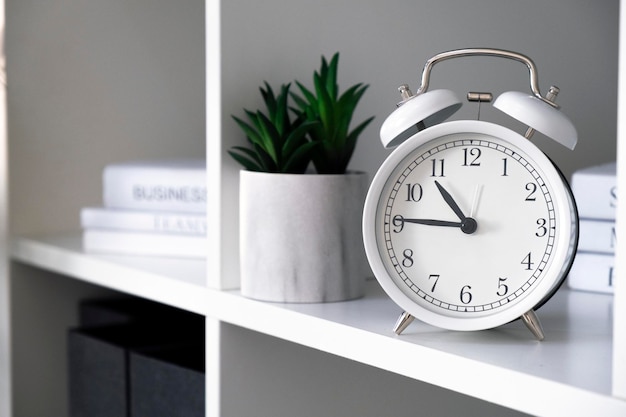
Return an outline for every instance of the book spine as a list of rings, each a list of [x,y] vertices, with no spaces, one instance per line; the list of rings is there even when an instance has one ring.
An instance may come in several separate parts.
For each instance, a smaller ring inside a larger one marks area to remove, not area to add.
[[[616,241],[616,230],[614,221],[586,219],[580,219],[579,226],[579,234],[578,251],[594,252],[598,252],[610,254],[614,254]]]
[[[207,193],[206,184],[206,170],[190,168],[186,169],[171,169],[154,167],[113,165],[105,168],[103,175],[103,198],[105,207],[127,209],[201,213],[206,212]]]
[[[207,224],[205,214],[185,213],[178,213],[162,211],[146,211],[115,209],[111,209],[96,207],[86,207],[81,210],[81,226],[85,229],[100,229],[124,231],[131,231],[153,233],[178,234],[197,236],[205,236],[207,231]]]
[[[196,236],[172,235],[113,231],[91,229],[83,230],[83,249],[87,252],[109,254],[180,257],[185,258],[205,258],[207,253],[207,241],[204,237]]]
[[[611,294],[614,292],[613,282],[614,274],[614,256],[609,254],[593,253],[584,253],[578,253],[575,259],[567,279],[570,289]]]
[[[617,201],[617,196],[616,175],[592,175],[579,172],[572,175],[572,189],[578,209],[579,215],[581,217],[611,220],[615,220]]]

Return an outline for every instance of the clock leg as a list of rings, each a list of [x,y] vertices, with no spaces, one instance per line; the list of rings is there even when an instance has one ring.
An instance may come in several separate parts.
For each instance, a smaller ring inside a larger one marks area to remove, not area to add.
[[[540,322],[535,312],[531,309],[526,313],[521,316],[522,320],[527,327],[539,341],[544,340],[544,333]]]
[[[414,319],[414,317],[408,313],[407,312],[403,312],[398,319],[393,329],[396,334],[399,335],[405,330]]]

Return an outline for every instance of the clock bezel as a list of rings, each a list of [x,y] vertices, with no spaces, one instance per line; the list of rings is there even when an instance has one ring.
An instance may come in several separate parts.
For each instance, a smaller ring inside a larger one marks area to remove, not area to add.
[[[377,280],[392,300],[408,313],[422,321],[443,328],[466,331],[488,329],[508,323],[542,304],[553,294],[563,281],[573,261],[577,239],[577,229],[578,219],[569,187],[560,172],[543,152],[527,139],[506,127],[488,122],[468,120],[460,120],[442,123],[423,130],[408,139],[389,155],[377,172],[370,186],[364,207],[363,222],[363,236],[367,258]],[[537,284],[532,289],[513,305],[479,317],[473,317],[471,312],[461,318],[427,309],[413,300],[399,287],[387,271],[379,245],[376,218],[380,204],[385,204],[382,194],[386,184],[398,165],[412,152],[434,140],[446,136],[465,133],[486,135],[499,138],[524,152],[531,161],[533,166],[541,171],[542,177],[549,186],[554,202],[556,216],[561,224],[557,231],[556,248],[551,258],[550,265]]]

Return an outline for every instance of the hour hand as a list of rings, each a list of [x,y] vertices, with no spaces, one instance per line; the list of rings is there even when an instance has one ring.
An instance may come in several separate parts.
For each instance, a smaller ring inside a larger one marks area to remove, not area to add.
[[[466,217],[456,202],[446,189],[437,181],[434,182],[445,201],[458,217],[462,221],[466,219]]]

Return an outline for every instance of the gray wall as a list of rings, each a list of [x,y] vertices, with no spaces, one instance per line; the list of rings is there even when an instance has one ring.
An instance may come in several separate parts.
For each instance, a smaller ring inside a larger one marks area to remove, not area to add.
[[[374,171],[387,154],[378,141],[378,129],[398,101],[397,86],[408,82],[415,90],[419,84],[422,67],[427,59],[439,52],[466,47],[489,47],[513,50],[529,56],[537,65],[541,90],[545,93],[550,85],[560,86],[561,93],[557,100],[578,129],[580,140],[575,152],[570,152],[539,135],[534,141],[561,166],[568,177],[575,168],[615,159],[618,14],[619,4],[617,0],[588,1],[584,0],[509,0],[409,0],[369,1],[327,0],[302,2],[283,0],[262,1],[231,0],[223,3],[223,21],[231,23],[223,27],[223,81],[225,138],[230,141],[230,135],[242,141],[241,136],[227,116],[232,113],[241,114],[241,107],[259,106],[257,87],[264,79],[275,85],[297,79],[310,85],[313,70],[317,68],[322,54],[330,57],[336,50],[341,52],[339,75],[342,88],[361,81],[371,85],[359,109],[358,121],[375,114],[376,119],[362,137],[352,164],[353,168]],[[495,95],[508,90],[529,91],[528,72],[521,63],[490,58],[465,58],[441,63],[434,68],[431,88],[451,88],[462,96],[468,91],[491,91]],[[496,110],[490,112],[483,106],[481,114],[483,120],[501,121],[518,130],[525,131],[507,117],[499,118]],[[453,118],[476,118],[477,108],[466,104]]]
[[[12,229],[22,232],[78,228],[78,209],[83,205],[100,203],[100,171],[106,163],[129,158],[196,155],[204,153],[204,4],[202,0],[151,0],[71,1],[7,0],[7,29]],[[417,85],[423,64],[430,56],[445,50],[475,46],[509,49],[529,55],[537,64],[542,91],[553,83],[562,89],[558,102],[579,129],[580,143],[572,153],[537,135],[536,142],[570,175],[575,168],[615,159],[618,0],[553,0],[407,0],[365,1],[331,0],[303,1],[281,0],[230,0],[222,2],[223,116],[225,147],[245,141],[229,116],[260,105],[258,86],[266,79],[273,85],[298,79],[308,84],[322,54],[328,56],[340,50],[340,82],[343,87],[362,81],[371,85],[359,108],[356,121],[373,114],[377,117],[362,137],[351,167],[373,173],[387,154],[378,141],[378,131],[385,117],[394,109],[399,83]],[[466,90],[488,90],[495,94],[508,90],[528,91],[527,71],[521,64],[502,60],[470,58],[440,64],[434,70],[432,88],[450,88],[462,95]],[[476,110],[467,105],[456,117],[475,117]],[[227,171],[234,176],[239,167],[226,156]],[[484,119],[495,120],[493,112],[483,111]]]
[[[109,1],[79,0],[73,1],[7,0],[7,55],[11,188],[11,228],[18,233],[57,231],[79,228],[78,211],[83,205],[101,205],[101,171],[106,163],[136,158],[203,156],[205,151],[204,62],[204,4],[202,0],[115,0]]]

